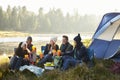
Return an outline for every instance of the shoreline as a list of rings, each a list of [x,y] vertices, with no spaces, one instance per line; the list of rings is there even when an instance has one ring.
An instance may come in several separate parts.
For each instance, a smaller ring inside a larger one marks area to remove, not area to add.
[[[45,37],[43,36],[49,37],[53,36],[66,35],[70,36],[73,35],[77,35],[79,33],[28,33],[16,31],[0,31],[0,38],[4,38],[8,37],[12,38],[13,37],[21,37],[34,36],[34,37],[38,36]],[[80,32],[81,35],[85,36],[90,35],[91,36],[95,33],[93,32]]]
[[[49,44],[49,40],[51,36],[58,36],[58,39],[57,44],[60,46],[62,38],[62,35],[68,35],[69,36],[69,40],[72,45],[73,43],[73,37],[77,35],[78,34],[32,34],[19,32],[13,31],[7,31],[9,32],[5,31],[0,31],[0,40],[1,38],[0,45],[0,55],[1,55],[5,53],[6,54],[13,54],[14,52],[14,48],[16,48],[18,46],[19,42],[26,41],[27,36],[32,36],[33,38],[33,45],[35,45],[39,51],[40,49],[41,51],[41,46],[45,46],[48,42]],[[90,33],[81,33],[82,38],[83,38],[83,42],[85,39],[83,37],[87,37],[88,40],[89,39],[90,39],[92,38],[88,38],[89,36],[90,35],[92,34]],[[8,42],[4,42],[7,40],[8,40]],[[85,36],[82,36],[83,35]],[[15,40],[17,41],[14,41]]]
[[[0,38],[13,37],[25,37],[30,35],[32,34],[22,32],[14,31],[0,31]]]

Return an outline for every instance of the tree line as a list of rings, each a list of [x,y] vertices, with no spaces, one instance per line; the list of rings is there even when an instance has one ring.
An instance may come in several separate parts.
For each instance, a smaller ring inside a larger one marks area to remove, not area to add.
[[[97,28],[98,24],[100,21],[101,17],[94,15],[80,15],[77,11],[72,15],[71,15],[68,13],[65,14],[67,15],[64,15],[61,9],[51,9],[46,13],[44,13],[43,8],[39,8],[38,13],[38,14],[33,13],[35,12],[30,11],[29,12],[25,6],[21,7],[16,7],[16,6],[12,8],[9,5],[5,12],[2,8],[1,6],[0,9],[0,30],[15,31],[25,32],[34,33],[68,33],[85,32],[93,32]]]

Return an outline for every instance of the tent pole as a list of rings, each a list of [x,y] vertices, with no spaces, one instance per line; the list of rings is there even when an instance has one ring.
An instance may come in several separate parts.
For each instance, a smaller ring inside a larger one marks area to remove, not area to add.
[[[114,36],[113,34],[112,41],[113,39],[115,36],[115,35],[119,29],[120,27],[120,23],[116,31],[115,32]]]

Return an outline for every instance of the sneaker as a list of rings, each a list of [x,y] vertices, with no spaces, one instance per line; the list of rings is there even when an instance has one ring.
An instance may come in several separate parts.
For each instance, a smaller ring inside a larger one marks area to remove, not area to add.
[[[12,70],[11,68],[10,72],[15,73],[15,70]]]

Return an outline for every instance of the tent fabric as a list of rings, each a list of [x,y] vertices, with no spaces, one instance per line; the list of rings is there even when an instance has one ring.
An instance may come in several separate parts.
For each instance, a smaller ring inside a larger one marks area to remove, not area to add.
[[[105,53],[107,48],[108,48],[110,42],[108,41],[103,40],[95,39],[92,43],[89,48],[93,50],[94,50],[94,54],[96,58],[103,58],[104,57],[104,53]]]
[[[109,21],[107,21],[109,22],[105,24],[94,36],[94,38],[96,38],[99,39],[97,38],[107,40],[111,41],[113,37],[115,32],[116,32],[116,31],[120,24],[119,25],[120,21],[120,15],[117,16]],[[113,36],[111,36],[112,34]],[[111,35],[110,36],[110,34],[111,34]],[[107,37],[106,38],[106,36],[107,36]]]
[[[101,58],[108,59],[112,57],[116,54],[116,52],[118,49],[120,45],[120,13],[108,13],[104,15],[94,35],[93,36],[93,41],[90,46],[89,48],[94,50],[95,54],[96,59],[97,58]]]
[[[118,49],[120,45],[120,40],[114,40],[112,41],[111,41],[107,50],[104,56],[104,58],[108,59],[114,56],[118,50]]]
[[[109,21],[115,17],[119,15],[120,15],[120,13],[108,13],[104,15],[96,31],[94,35],[100,30],[103,26],[104,25]],[[94,37],[94,36],[93,35],[93,37]]]

